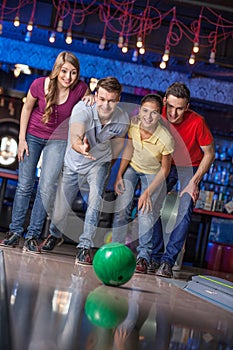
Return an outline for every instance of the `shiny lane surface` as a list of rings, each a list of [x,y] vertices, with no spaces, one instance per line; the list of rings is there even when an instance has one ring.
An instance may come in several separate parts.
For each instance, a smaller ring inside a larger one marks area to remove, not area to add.
[[[74,260],[76,249],[74,245],[64,244],[51,254],[35,254],[25,253],[19,248],[1,248],[5,266],[7,300],[4,300],[4,292],[1,296],[1,312],[4,305],[9,312],[9,321],[6,315],[1,322],[1,334],[7,336],[6,329],[10,329],[10,336],[13,350],[56,350],[98,350],[112,349],[121,350],[155,349],[160,350],[191,350],[204,349],[217,350],[224,349],[229,350],[233,349],[233,313],[228,311],[189,293],[182,289],[192,274],[197,272],[183,268],[181,272],[175,273],[176,279],[166,280],[150,275],[144,275],[134,274],[130,281],[119,287],[104,286],[97,278],[91,266],[74,266]],[[1,267],[1,281],[4,285],[4,271]],[[232,281],[233,277],[228,274],[227,278]]]

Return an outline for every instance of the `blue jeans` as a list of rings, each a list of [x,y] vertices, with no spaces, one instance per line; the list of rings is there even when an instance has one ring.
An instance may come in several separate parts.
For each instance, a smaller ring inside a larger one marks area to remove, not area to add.
[[[27,229],[26,238],[39,237],[41,233],[46,216],[51,210],[55,195],[57,181],[62,167],[67,142],[64,140],[49,140],[43,139],[27,134],[26,138],[29,150],[29,156],[24,155],[24,160],[19,163],[19,176],[13,205],[12,216],[12,220],[9,226],[10,231],[15,233],[18,235],[22,235],[24,231],[23,227],[25,219],[29,206],[36,178],[36,170],[39,159],[43,150],[43,157],[41,173],[35,199],[33,205],[30,218],[30,224]]]
[[[136,172],[131,166],[128,166],[123,176],[125,187],[124,193],[118,196],[116,200],[115,212],[113,222],[113,234],[112,239],[113,241],[125,244],[126,237],[129,225],[132,220],[131,215],[132,206],[134,199],[135,188],[140,180],[141,184],[141,192],[142,194],[156,176],[156,174],[145,174]],[[138,232],[139,244],[137,248],[137,256],[145,259],[149,262],[153,246],[152,242],[153,228],[155,223],[160,215],[160,211],[166,194],[165,186],[161,185],[153,194],[151,198],[153,209],[152,211],[143,213],[139,209],[138,216]]]
[[[78,191],[82,191],[82,187],[87,183],[89,186],[88,204],[85,216],[83,232],[80,236],[78,247],[87,248],[95,246],[93,240],[98,225],[100,212],[102,208],[103,199],[102,199],[105,186],[109,174],[110,164],[109,162],[94,167],[85,175],[74,172],[64,165],[62,177],[60,179],[56,196],[52,221],[50,225],[50,233],[54,236],[58,238],[69,231],[68,222],[68,215],[71,210],[74,201],[77,195]]]
[[[178,255],[183,246],[187,236],[193,210],[194,206],[193,200],[189,194],[185,193],[179,200],[178,213],[177,212],[176,222],[172,231],[169,238],[169,239],[164,252],[164,245],[162,227],[161,218],[157,221],[154,228],[153,239],[153,250],[150,258],[159,263],[168,262],[172,266],[174,265]],[[189,182],[193,175],[197,170],[198,167],[176,167],[172,165],[171,170],[167,178],[167,191],[170,192],[175,185],[179,182],[179,191],[183,190]]]

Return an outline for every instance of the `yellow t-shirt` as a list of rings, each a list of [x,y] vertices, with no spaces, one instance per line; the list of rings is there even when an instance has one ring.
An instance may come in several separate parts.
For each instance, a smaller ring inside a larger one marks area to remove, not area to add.
[[[151,136],[151,137],[142,141],[140,135],[140,123],[131,122],[128,132],[128,135],[132,140],[134,151],[131,160],[129,164],[138,172],[146,174],[157,174],[161,167],[161,163],[162,155],[167,155],[173,153],[174,149],[174,144],[173,139],[171,135],[167,129],[159,121],[157,127],[155,131]]]

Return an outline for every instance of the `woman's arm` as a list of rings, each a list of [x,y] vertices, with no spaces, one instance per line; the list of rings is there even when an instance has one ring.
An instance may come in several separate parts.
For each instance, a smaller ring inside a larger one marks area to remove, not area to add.
[[[28,124],[32,111],[37,100],[37,99],[32,96],[29,89],[28,95],[27,93],[26,101],[23,106],[21,113],[20,122],[19,140],[18,151],[18,159],[19,161],[23,161],[24,153],[24,151],[28,157],[29,153],[28,146],[26,140],[26,135]]]
[[[154,192],[166,179],[170,171],[172,157],[169,153],[168,155],[162,155],[161,169],[159,171],[155,176],[154,180],[151,183],[148,187],[141,195],[139,198],[138,203],[138,210],[140,210],[148,212],[152,210],[152,203],[150,197]]]

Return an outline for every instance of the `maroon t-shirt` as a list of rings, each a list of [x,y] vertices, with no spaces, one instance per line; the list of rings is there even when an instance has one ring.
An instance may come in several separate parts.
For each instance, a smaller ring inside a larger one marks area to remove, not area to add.
[[[44,124],[42,120],[42,117],[44,113],[46,104],[45,97],[44,86],[46,77],[42,77],[34,80],[30,87],[30,91],[33,97],[37,98],[37,102],[33,110],[29,120],[27,131],[30,134],[37,137],[45,139],[59,139],[66,140],[68,136],[69,117],[70,117],[73,108],[76,103],[79,102],[84,95],[88,87],[84,82],[80,80],[76,86],[70,91],[67,100],[62,104],[58,105],[54,105],[53,111],[51,115],[48,123]]]

